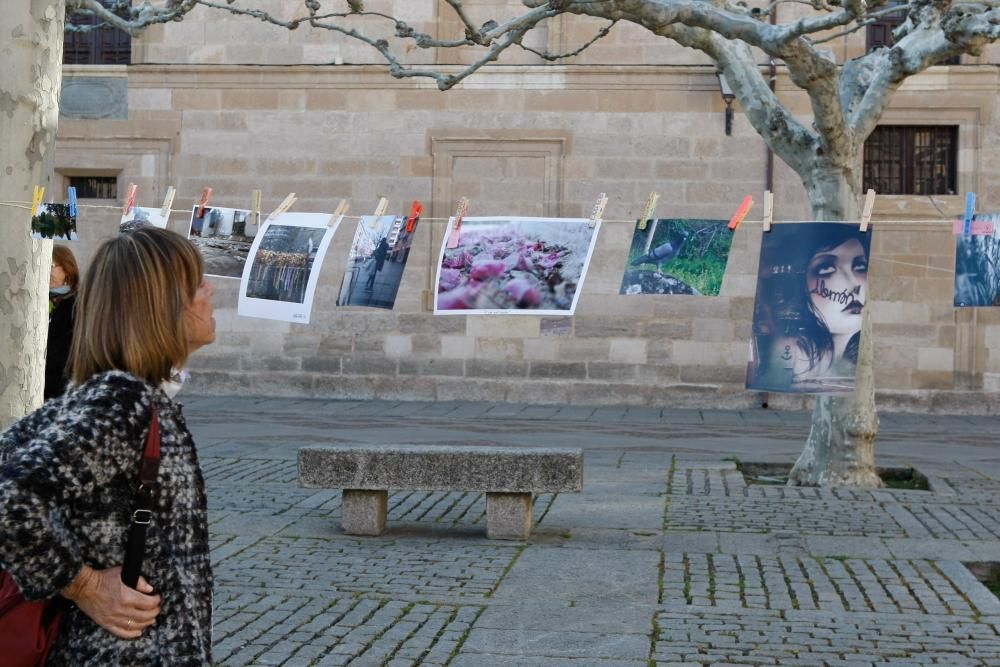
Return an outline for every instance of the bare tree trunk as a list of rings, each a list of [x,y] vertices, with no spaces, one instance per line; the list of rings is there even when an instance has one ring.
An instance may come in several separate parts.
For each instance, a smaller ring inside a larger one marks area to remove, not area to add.
[[[804,448],[791,472],[788,483],[792,486],[856,486],[875,488],[883,485],[875,467],[874,448],[880,422],[875,408],[874,359],[869,297],[864,311],[854,393],[848,397],[817,396],[808,439]],[[856,220],[860,218],[859,208],[860,186],[859,170],[848,171],[834,168],[817,169],[813,179],[805,179],[815,220]]]
[[[0,51],[3,55],[3,66],[0,70],[0,202],[31,202],[34,185],[45,185],[51,177],[49,156],[54,145],[58,119],[65,7],[63,0],[5,0],[3,4],[3,27],[0,31]],[[52,241],[32,241],[30,231],[30,210],[0,204],[0,430],[41,403],[44,381],[44,359],[47,330],[47,289]]]

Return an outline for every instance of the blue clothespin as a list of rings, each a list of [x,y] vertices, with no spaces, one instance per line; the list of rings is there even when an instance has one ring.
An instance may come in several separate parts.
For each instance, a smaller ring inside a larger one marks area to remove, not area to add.
[[[966,199],[965,210],[963,220],[963,235],[967,236],[972,233],[972,225],[974,217],[976,200],[976,196],[974,192],[967,192]]]
[[[68,204],[67,204],[69,216],[73,218],[76,218],[78,214],[77,193],[75,187],[71,186],[67,189],[68,197]]]

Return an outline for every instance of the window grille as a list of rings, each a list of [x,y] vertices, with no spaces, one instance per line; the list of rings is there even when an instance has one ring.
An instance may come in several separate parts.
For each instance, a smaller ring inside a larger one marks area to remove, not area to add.
[[[66,30],[64,42],[64,64],[81,65],[127,65],[131,63],[131,35],[116,28],[106,25],[83,32]],[[92,15],[78,13],[67,17],[68,23],[79,26],[95,26],[103,22]],[[112,7],[114,0],[101,0],[106,7]]]
[[[880,194],[931,195],[952,195],[957,193],[957,160],[958,126],[903,126],[889,125],[877,127],[865,142],[863,164],[863,189],[873,188]]]
[[[78,199],[118,199],[117,186],[117,176],[70,176],[68,186],[77,188],[76,189]]]

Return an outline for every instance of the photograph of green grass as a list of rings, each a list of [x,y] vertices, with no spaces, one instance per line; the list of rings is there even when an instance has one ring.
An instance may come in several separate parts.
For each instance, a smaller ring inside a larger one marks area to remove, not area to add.
[[[647,221],[642,230],[637,220],[619,294],[680,294],[717,296],[720,291],[728,260],[733,234],[727,227],[725,220],[660,219]]]

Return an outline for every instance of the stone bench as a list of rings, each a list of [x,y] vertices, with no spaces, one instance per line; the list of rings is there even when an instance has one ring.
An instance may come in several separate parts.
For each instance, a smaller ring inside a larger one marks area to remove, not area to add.
[[[493,539],[526,539],[532,529],[533,494],[582,491],[583,454],[581,449],[410,445],[378,446],[361,444],[300,448],[298,455],[299,484],[308,488],[343,488],[342,527],[345,533],[356,535],[380,535],[385,527],[388,490],[473,491],[486,493],[487,536]]]

